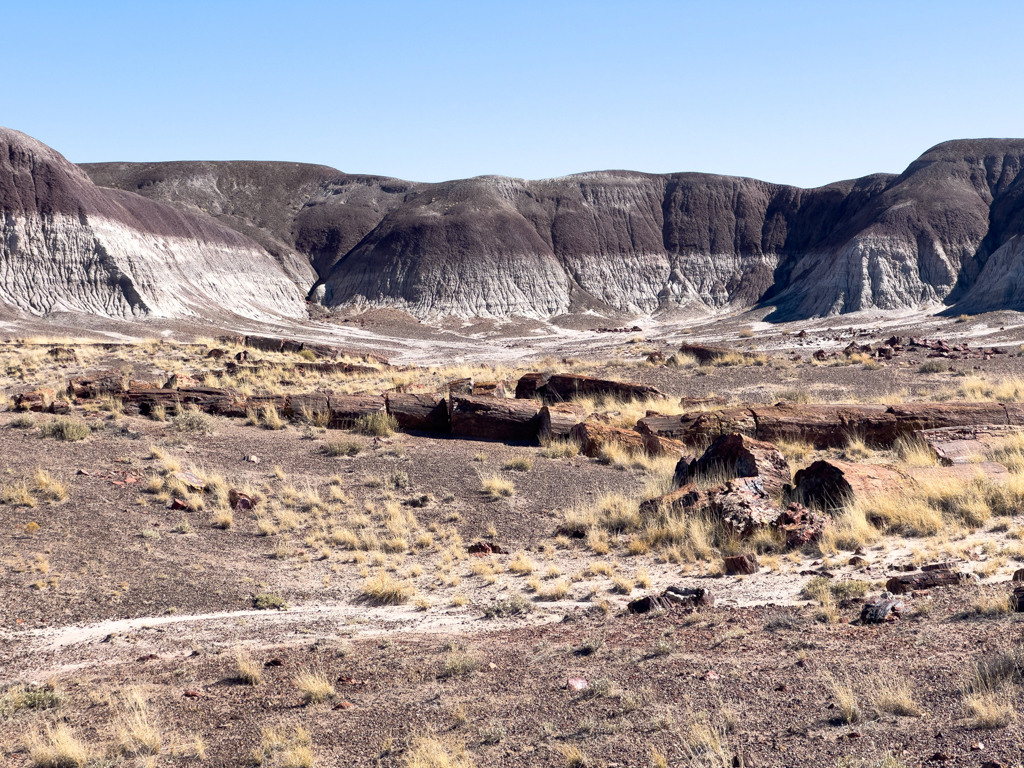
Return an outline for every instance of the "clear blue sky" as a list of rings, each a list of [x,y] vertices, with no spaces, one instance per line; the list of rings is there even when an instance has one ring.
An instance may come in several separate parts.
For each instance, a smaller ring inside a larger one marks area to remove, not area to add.
[[[76,162],[121,160],[268,159],[322,163],[345,170],[432,181],[491,173],[536,178],[617,167],[652,172],[705,171],[811,186],[879,171],[898,172],[929,146],[951,138],[1024,136],[1024,104],[1017,39],[1024,24],[1024,2],[806,2],[495,1],[453,2],[220,2],[39,2],[2,1],[4,86],[0,104],[0,124],[32,134]]]

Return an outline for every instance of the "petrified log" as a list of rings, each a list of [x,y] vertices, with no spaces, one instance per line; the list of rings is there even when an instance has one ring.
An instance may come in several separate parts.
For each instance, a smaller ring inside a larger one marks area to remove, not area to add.
[[[473,378],[463,378],[450,381],[447,385],[448,395],[473,395]],[[451,401],[449,398],[449,407],[451,407]]]
[[[639,420],[636,428],[643,434],[650,434],[680,440],[689,444],[695,444],[713,439],[723,434],[738,433],[756,437],[756,422],[751,409],[738,407],[711,411],[697,411],[675,416],[652,415]]]
[[[903,602],[883,596],[879,596],[865,603],[862,609],[860,619],[863,624],[880,623],[898,620],[905,606]]]
[[[759,563],[756,554],[752,553],[747,553],[739,555],[724,557],[724,566],[727,574],[739,574],[748,575],[756,573],[759,569]]]
[[[14,409],[20,411],[32,411],[39,412],[43,411],[54,402],[56,395],[55,390],[48,388],[40,388],[42,389],[19,393],[14,396]]]
[[[667,599],[684,607],[694,608],[699,607],[712,607],[715,602],[715,598],[709,590],[700,587],[694,588],[674,586],[668,586],[662,594],[662,597]]]
[[[1024,612],[1024,586],[1014,588],[1010,598],[1010,603],[1015,612]]]
[[[913,574],[893,575],[886,583],[886,590],[894,594],[905,594],[909,592],[940,587],[958,586],[970,577],[953,570],[934,570]]]
[[[619,382],[572,374],[551,375],[544,387],[543,396],[549,402],[567,401],[579,396],[611,396],[624,400],[631,400],[653,398],[662,399],[666,396],[659,390],[651,386],[627,382]]]
[[[974,463],[989,450],[1008,438],[1022,433],[1021,426],[1009,425],[982,425],[965,427],[951,427],[918,431],[913,434],[932,450],[942,465],[947,466]]]
[[[538,436],[541,441],[564,438],[568,437],[573,427],[582,421],[586,415],[586,410],[582,406],[570,403],[559,403],[541,407],[539,414],[539,427]]]
[[[783,534],[788,548],[801,547],[808,543],[820,540],[823,533],[832,523],[832,518],[828,515],[811,511],[804,506],[795,502],[786,507],[772,525]]]
[[[244,403],[234,390],[203,387],[176,389],[165,389],[145,388],[129,390],[121,396],[124,403],[136,406],[142,415],[150,415],[159,405],[166,410],[179,410],[184,406],[194,407],[202,411],[218,415],[244,414],[245,410]]]
[[[395,417],[400,427],[405,430],[432,432],[450,432],[450,419],[446,400],[438,394],[388,393],[386,397],[387,411]]]
[[[751,535],[756,529],[775,524],[782,512],[778,504],[765,490],[760,478],[738,478],[707,492],[707,509],[713,515],[718,518],[729,532],[740,537]]]
[[[963,403],[945,402],[943,403],[910,403],[889,406],[888,411],[896,417],[900,433],[907,433],[919,430],[980,425],[1000,425],[1009,423],[1009,418],[1005,407],[998,403]]]
[[[681,441],[654,435],[641,435],[645,450],[650,456],[675,456],[680,457],[688,462],[693,461],[695,457],[690,453],[686,444]]]
[[[518,380],[515,391],[515,397],[518,399],[531,399],[537,397],[543,397],[544,389],[550,374],[536,372],[525,374]]]
[[[707,492],[700,491],[695,484],[691,483],[662,496],[643,501],[639,506],[640,515],[644,519],[651,519],[662,513],[672,514],[677,516],[707,504]]]
[[[644,437],[636,431],[617,428],[592,420],[577,423],[570,431],[570,438],[579,442],[583,454],[589,457],[599,457],[606,446],[617,445],[629,453],[645,453]]]
[[[281,352],[283,348],[284,340],[279,338],[256,336],[245,336],[245,346],[267,352]]]
[[[540,403],[532,400],[520,400],[455,394],[449,397],[452,435],[482,439],[510,441],[533,441],[538,435]]]
[[[759,478],[767,495],[779,496],[791,480],[791,471],[785,458],[774,444],[758,440],[739,434],[728,434],[715,439],[700,458],[688,465],[677,464],[675,477],[678,486],[703,477],[719,475],[723,479],[740,478]]]
[[[97,398],[107,396],[121,396],[126,390],[126,378],[122,373],[109,371],[92,377],[76,377],[69,379],[67,390],[69,396],[84,399]]]
[[[347,395],[337,396],[331,395],[328,401],[330,412],[330,419],[328,427],[334,429],[347,429],[352,427],[359,418],[377,413],[383,413],[386,409],[384,396],[364,395]]]
[[[202,386],[201,382],[192,376],[185,374],[173,374],[165,383],[162,388],[167,389],[193,388]]]
[[[1004,465],[995,462],[986,461],[974,463],[939,467],[915,468],[909,469],[908,473],[915,481],[924,482],[946,479],[962,481],[970,481],[976,479],[983,479],[995,481],[1004,481],[1010,478],[1011,474]]]
[[[321,418],[325,423],[330,421],[330,407],[328,394],[320,393],[307,393],[286,396],[283,406],[283,415],[290,417],[300,416],[308,421],[315,421]]]
[[[846,444],[851,436],[857,435],[870,444],[889,446],[898,437],[898,424],[896,416],[887,412],[885,405],[862,405],[848,404],[826,405],[802,405],[787,403],[780,403],[773,406],[750,406],[756,423],[756,435],[758,439],[770,441],[788,440],[809,442],[817,448],[838,447]]]
[[[724,347],[696,344],[683,343],[679,349],[680,353],[692,355],[702,365],[710,363],[717,359],[734,352],[735,350]]]
[[[472,389],[471,394],[478,396],[484,396],[505,397],[505,386],[504,382],[498,381],[486,381],[482,382],[474,382]]]
[[[672,609],[673,605],[671,601],[664,597],[656,595],[650,595],[630,601],[627,605],[628,613],[643,614],[653,611],[668,611]]]
[[[806,504],[824,509],[835,509],[850,504],[856,497],[866,497],[880,493],[892,493],[911,482],[907,475],[893,467],[852,463],[835,460],[818,460],[805,469],[798,470],[793,480],[797,496]]]

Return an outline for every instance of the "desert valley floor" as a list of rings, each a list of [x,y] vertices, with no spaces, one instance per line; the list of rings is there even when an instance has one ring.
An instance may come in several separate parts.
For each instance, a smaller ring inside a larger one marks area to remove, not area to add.
[[[428,326],[379,312],[352,316],[330,333],[291,329],[289,349],[268,351],[250,338],[175,325],[173,333],[110,325],[84,337],[57,323],[34,332],[11,322],[0,336],[0,601],[0,764],[15,766],[506,766],[1022,766],[1023,630],[1011,579],[1024,565],[1024,445],[1016,403],[1024,403],[1024,318],[1010,312],[969,318],[862,319],[770,326],[754,317],[601,332],[548,324]],[[679,456],[699,459],[720,434],[734,431],[782,461],[789,490],[757,497],[775,511],[800,498],[795,473],[817,462],[860,467],[881,489],[816,511],[829,521],[796,545],[779,523],[757,522],[741,532],[714,517],[725,501],[687,507],[671,494],[684,481],[701,500],[765,470],[719,464],[679,479]],[[763,414],[732,429],[726,423],[778,403],[797,421],[838,402],[903,431],[893,440],[839,425],[825,438],[762,439]],[[640,385],[563,397],[512,397],[523,375]],[[449,421],[444,429],[397,428],[390,401],[424,403],[436,394]],[[977,455],[953,461],[929,442],[933,426],[966,427]],[[641,614],[626,605],[671,587],[705,591],[714,601],[658,602]],[[525,407],[530,425],[543,405],[553,431],[516,440],[501,431]],[[863,616],[894,579],[907,582],[878,624]],[[639,437],[653,413],[687,426]],[[757,559],[752,573],[736,573],[725,559],[749,553]],[[915,582],[933,563],[955,579]],[[908,412],[929,423],[904,430]],[[583,425],[557,430],[557,414]]]

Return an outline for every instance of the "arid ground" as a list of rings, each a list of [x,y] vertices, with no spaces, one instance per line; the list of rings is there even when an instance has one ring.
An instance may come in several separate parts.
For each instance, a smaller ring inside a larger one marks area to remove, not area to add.
[[[930,318],[910,328],[894,326],[764,328],[756,323],[610,334],[544,327],[545,347],[493,328],[391,332],[393,349],[357,333],[345,339],[356,351],[391,352],[392,364],[353,374],[296,373],[299,354],[261,353],[265,368],[233,375],[208,350],[242,348],[216,340],[35,338],[12,333],[0,347],[0,385],[8,399],[0,418],[0,762],[12,766],[136,765],[393,766],[1019,766],[1024,764],[1022,614],[1012,611],[1011,578],[1024,562],[1024,444],[1010,441],[990,455],[1011,470],[996,506],[970,482],[930,497],[906,487],[835,512],[830,534],[795,550],[769,535],[739,541],[706,522],[642,520],[637,505],[670,489],[676,458],[610,452],[588,459],[570,441],[518,444],[378,429],[340,430],[263,411],[232,419],[187,410],[135,416],[110,397],[69,403],[66,415],[18,411],[15,394],[50,387],[61,397],[69,378],[114,370],[135,381],[163,383],[176,374],[243,393],[439,392],[455,379],[514,382],[527,371],[572,373],[657,386],[665,401],[623,402],[593,397],[582,405],[627,429],[649,410],[683,413],[680,397],[746,403],[1024,401],[1020,317],[1008,314],[970,319]],[[899,568],[952,560],[970,577],[961,585],[906,596],[901,620],[873,625],[859,623],[862,607]],[[909,350],[890,360],[855,354],[813,360],[814,351],[840,352],[850,341],[876,344],[894,332],[1002,348],[1008,353],[949,360]],[[868,446],[854,438],[841,448],[780,444],[793,472],[822,457],[899,467],[935,463],[918,451]],[[625,604],[671,585],[706,588],[716,597],[715,607],[631,615]],[[708,366],[675,351],[687,338],[724,343],[748,356]],[[724,575],[723,556],[755,550],[761,569],[753,575]],[[461,353],[427,358],[446,333]],[[498,543],[501,554],[469,554],[470,543]],[[254,508],[232,507],[231,490],[254,498]],[[54,347],[74,349],[74,359],[47,354]]]

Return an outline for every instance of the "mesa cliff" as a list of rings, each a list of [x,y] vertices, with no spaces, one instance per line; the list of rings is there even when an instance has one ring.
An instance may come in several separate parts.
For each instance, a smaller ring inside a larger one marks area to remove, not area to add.
[[[1024,308],[1024,185],[1021,176],[1022,139],[960,140],[934,146],[900,174],[877,174],[807,190],[745,178],[690,173],[654,174],[611,170],[536,181],[490,176],[430,184],[379,176],[348,174],[325,166],[271,162],[102,163],[81,165],[88,178],[53,151],[14,131],[5,131],[0,192],[9,231],[16,219],[26,234],[5,238],[3,299],[35,312],[67,307],[111,315],[188,312],[196,302],[296,317],[305,297],[328,307],[369,306],[401,308],[422,319],[442,316],[547,318],[585,310],[649,314],[771,307],[770,320],[790,320],[868,310],[910,310],[948,304],[950,313]]]

